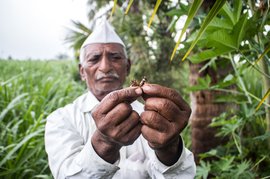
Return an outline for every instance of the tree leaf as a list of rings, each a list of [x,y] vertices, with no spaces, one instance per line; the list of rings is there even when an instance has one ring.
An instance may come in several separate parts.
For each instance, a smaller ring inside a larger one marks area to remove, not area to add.
[[[234,12],[233,10],[234,19],[238,21],[240,18],[241,13],[242,11],[242,7],[243,5],[242,0],[234,0],[233,2]]]
[[[204,78],[202,77],[198,78],[198,83],[199,84],[188,87],[189,92],[190,91],[194,91],[205,90],[210,88],[211,80],[210,76],[208,75]]]
[[[225,29],[223,30],[218,30],[211,34],[210,37],[207,37],[213,42],[209,44],[211,44],[215,47],[222,47],[220,48],[226,47],[231,48],[236,50],[237,48],[238,50],[238,47],[236,43],[233,35],[228,33],[229,32]],[[214,42],[215,44],[212,43]]]
[[[181,40],[189,25],[197,12],[201,5],[203,1],[204,0],[195,0],[197,1],[193,1],[193,3],[188,13],[188,16],[183,28],[181,32],[181,34],[175,46],[172,54],[170,60],[171,61],[173,60],[173,56],[174,57],[178,47],[180,44]]]
[[[191,51],[194,47],[204,32],[209,24],[212,20],[218,13],[223,6],[226,2],[226,0],[218,0],[220,1],[216,1],[214,5],[211,9],[209,13],[206,17],[203,23],[202,24],[202,25],[196,38],[191,45],[187,52],[184,56],[182,60],[183,61],[185,60],[190,53]]]
[[[180,9],[173,9],[169,11],[166,13],[166,15],[171,17],[174,16],[181,17],[179,16],[185,15],[185,11]]]
[[[92,32],[87,26],[82,23],[78,21],[71,20],[72,23],[77,30],[77,31],[81,31],[79,32],[89,34]]]
[[[200,63],[202,62],[210,59],[221,55],[224,54],[228,53],[234,50],[233,48],[225,47],[224,45],[224,48],[214,48],[207,50],[205,50],[192,56],[189,58],[192,63]]]
[[[125,15],[127,15],[132,4],[134,0],[130,0],[127,8],[125,12]]]
[[[269,45],[260,56],[255,62],[256,65],[264,56],[265,55],[270,51],[270,43]]]
[[[114,0],[114,4],[112,9],[110,17],[112,17],[115,11],[117,4],[117,0]]]
[[[270,87],[260,102],[256,108],[256,111],[259,109],[263,102],[267,99],[270,94]]]
[[[234,27],[233,33],[233,37],[236,41],[236,48],[239,48],[240,44],[243,39],[245,35],[246,29],[246,27],[248,17],[246,12],[239,20]]]
[[[215,17],[208,26],[207,31],[213,29],[213,30],[222,29],[233,30],[233,26],[232,25],[228,19],[219,18]]]
[[[233,13],[228,2],[227,3],[226,2],[220,12],[220,14],[224,16],[225,19],[229,19],[230,20],[232,25],[234,25],[237,21],[234,17]]]
[[[148,28],[150,28],[151,24],[158,9],[160,4],[161,4],[162,0],[157,0],[156,4],[154,8],[154,10],[152,14],[148,24]]]

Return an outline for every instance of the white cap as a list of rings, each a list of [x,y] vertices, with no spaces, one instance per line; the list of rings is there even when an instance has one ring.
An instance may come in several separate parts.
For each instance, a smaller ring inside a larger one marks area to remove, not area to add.
[[[81,47],[80,54],[80,60],[81,64],[83,62],[84,48],[85,47],[90,44],[103,43],[116,43],[121,44],[125,49],[125,45],[121,39],[114,30],[114,29],[110,23],[105,19],[103,19],[100,24],[95,27],[94,31],[90,34]]]

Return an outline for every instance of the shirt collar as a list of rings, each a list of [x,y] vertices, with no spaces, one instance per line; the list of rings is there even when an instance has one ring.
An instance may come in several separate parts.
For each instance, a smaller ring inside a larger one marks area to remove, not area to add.
[[[81,110],[83,112],[90,112],[94,107],[100,103],[96,97],[95,97],[91,91],[88,91],[88,94],[87,92],[85,100],[83,100]]]

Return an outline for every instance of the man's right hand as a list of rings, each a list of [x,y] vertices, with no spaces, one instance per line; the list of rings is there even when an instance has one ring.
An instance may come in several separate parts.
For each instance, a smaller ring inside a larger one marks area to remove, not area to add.
[[[91,141],[94,148],[98,155],[106,161],[110,163],[114,163],[119,157],[119,151],[122,146],[130,145],[138,138],[141,133],[141,128],[140,117],[138,113],[132,109],[130,104],[140,96],[141,96],[142,92],[141,87],[131,87],[123,89],[112,92],[106,96],[104,98],[99,105],[94,108],[91,114],[96,123],[97,129],[92,137]]]

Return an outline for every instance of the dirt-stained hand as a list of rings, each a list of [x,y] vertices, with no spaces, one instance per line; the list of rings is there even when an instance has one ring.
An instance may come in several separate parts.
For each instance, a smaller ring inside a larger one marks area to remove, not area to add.
[[[191,112],[189,105],[185,102],[178,92],[172,89],[158,85],[145,83],[142,87],[143,93],[143,97],[145,101],[145,111],[141,115],[141,121],[143,125],[141,130],[144,137],[148,142],[149,146],[154,149],[159,159],[166,165],[170,165],[176,162],[180,155],[182,151],[182,144],[179,135],[187,125]]]
[[[139,114],[132,109],[130,103],[137,99],[142,93],[141,88],[137,87],[131,87],[123,89],[112,92],[106,96],[104,98],[99,105],[94,108],[91,114],[96,123],[97,129],[94,134],[91,140],[94,148],[99,156],[110,163],[114,163],[119,157],[119,151],[122,146],[130,145],[138,138],[141,133],[141,127],[140,118]]]

